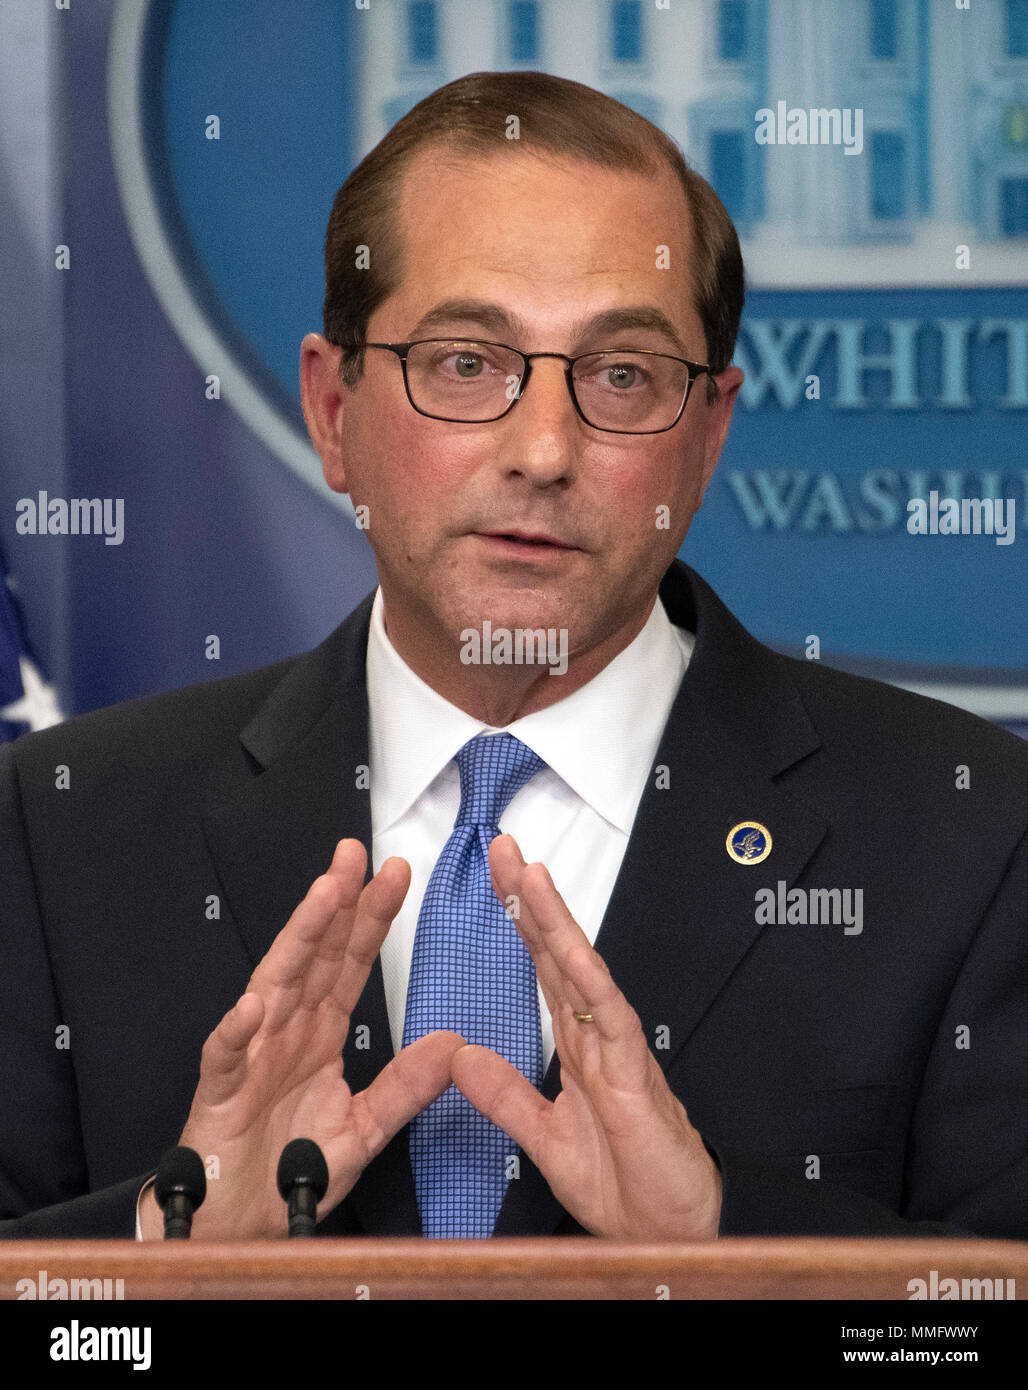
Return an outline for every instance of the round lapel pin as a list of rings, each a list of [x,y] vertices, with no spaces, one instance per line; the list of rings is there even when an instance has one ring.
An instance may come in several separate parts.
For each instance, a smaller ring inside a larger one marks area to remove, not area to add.
[[[759,822],[748,820],[737,824],[731,830],[726,839],[726,848],[729,855],[735,862],[746,865],[754,865],[760,863],[769,856],[772,846],[772,837],[768,829]]]

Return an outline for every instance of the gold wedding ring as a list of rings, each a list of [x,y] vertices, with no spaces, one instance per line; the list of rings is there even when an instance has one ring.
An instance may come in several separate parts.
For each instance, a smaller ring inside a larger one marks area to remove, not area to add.
[[[582,1013],[577,1011],[573,1011],[573,1015],[575,1019],[582,1023],[594,1021],[592,1013]]]

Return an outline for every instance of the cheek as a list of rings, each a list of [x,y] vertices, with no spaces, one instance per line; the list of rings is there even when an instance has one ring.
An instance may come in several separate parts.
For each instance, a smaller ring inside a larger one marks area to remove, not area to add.
[[[702,451],[694,440],[687,445],[683,443],[668,447],[662,454],[657,474],[657,488],[665,495],[659,500],[669,506],[673,525],[686,522],[694,513],[699,501],[699,490],[702,474]]]
[[[646,459],[635,464],[630,460],[622,460],[623,467],[610,473],[606,498],[610,516],[621,518],[627,534],[651,538],[657,522],[658,509],[668,508],[672,527],[690,510],[695,485],[689,461],[681,446],[668,443],[648,452]]]
[[[407,417],[418,418],[406,403],[381,395],[373,397],[369,394],[347,430],[347,474],[353,485],[352,491],[368,502],[376,502],[392,511],[392,500],[405,497],[411,478],[416,474],[418,457],[416,431]]]
[[[491,456],[489,446],[481,438],[461,437],[454,426],[422,419],[420,428],[409,429],[394,445],[395,456],[402,471],[402,497],[416,502],[421,509],[440,515],[452,510],[456,500],[467,486],[469,480]]]
[[[364,414],[352,439],[352,461],[348,470],[355,500],[370,503],[395,534],[410,537],[439,530],[440,522],[463,514],[459,501],[471,477],[489,456],[488,445],[480,438],[455,434],[452,426],[417,415],[403,399],[402,406],[390,401]]]

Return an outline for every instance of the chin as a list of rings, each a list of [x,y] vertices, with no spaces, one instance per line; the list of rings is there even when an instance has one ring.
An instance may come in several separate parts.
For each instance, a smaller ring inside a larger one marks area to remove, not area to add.
[[[537,590],[500,590],[492,589],[469,596],[460,609],[466,616],[460,627],[480,627],[487,619],[494,628],[522,629],[551,628],[563,629],[572,627],[579,605],[567,595],[541,592]]]

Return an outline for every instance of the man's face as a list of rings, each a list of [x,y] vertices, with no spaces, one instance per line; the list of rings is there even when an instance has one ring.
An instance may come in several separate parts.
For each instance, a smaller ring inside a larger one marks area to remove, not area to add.
[[[721,402],[707,406],[705,377],[696,380],[677,426],[663,433],[633,436],[599,431],[578,417],[566,387],[563,362],[548,358],[533,363],[529,385],[508,416],[489,423],[451,423],[423,417],[408,404],[397,355],[371,348],[357,390],[342,389],[334,422],[341,442],[337,455],[322,448],[328,484],[369,509],[367,534],[376,555],[389,628],[416,628],[458,651],[461,631],[489,619],[494,627],[567,629],[570,656],[582,655],[642,621],[701,501],[726,432],[741,372],[723,373]],[[610,348],[652,349],[705,363],[708,353],[689,283],[687,207],[674,176],[610,172],[582,162],[544,162],[513,149],[474,162],[424,151],[408,169],[401,195],[404,271],[402,285],[370,317],[368,341],[393,342],[433,337],[498,341],[526,353],[546,351],[573,355]],[[663,314],[668,329],[612,319],[642,310]],[[533,545],[496,539],[511,533],[551,537],[562,545]]]

